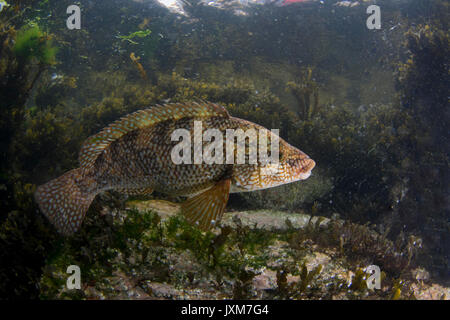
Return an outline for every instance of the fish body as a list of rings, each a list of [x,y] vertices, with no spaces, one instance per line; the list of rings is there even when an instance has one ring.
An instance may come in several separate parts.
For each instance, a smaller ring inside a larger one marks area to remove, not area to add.
[[[81,166],[37,188],[35,198],[41,210],[62,234],[72,234],[79,229],[86,212],[96,195],[107,190],[115,190],[129,194],[149,194],[154,191],[188,197],[181,207],[182,213],[188,221],[199,226],[203,230],[208,230],[219,221],[225,209],[229,193],[236,192],[246,192],[268,188],[308,178],[316,163],[307,155],[262,126],[229,115],[226,109],[216,104],[205,102],[183,104],[167,104],[135,112],[113,123],[97,134],[87,139],[81,148],[79,160]],[[250,139],[224,138],[231,132],[240,132],[256,132],[264,134],[268,139],[257,148],[271,150],[271,144],[278,142],[278,156],[276,163],[270,162],[257,156],[252,162]],[[182,139],[174,139],[173,135],[176,131],[190,134]],[[188,147],[176,149],[185,138],[190,142]],[[243,147],[243,161],[237,161],[239,147]],[[184,162],[174,161],[174,155],[183,156]],[[206,132],[213,132],[215,136],[204,139]],[[215,149],[210,147],[215,143]]]

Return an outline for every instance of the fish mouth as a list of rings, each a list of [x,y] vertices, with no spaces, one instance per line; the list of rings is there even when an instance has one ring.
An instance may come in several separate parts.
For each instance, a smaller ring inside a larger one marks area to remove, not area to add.
[[[299,176],[300,180],[305,180],[310,177],[311,173],[311,171],[306,171],[308,172],[300,173]]]
[[[306,171],[311,171],[316,165],[315,161],[309,158],[307,160],[306,169],[305,167]]]
[[[302,180],[304,180],[310,177],[311,173],[311,171],[315,166],[316,165],[315,161],[309,158],[308,158],[303,161],[307,162],[305,163],[303,168],[303,172],[299,174],[299,178]]]

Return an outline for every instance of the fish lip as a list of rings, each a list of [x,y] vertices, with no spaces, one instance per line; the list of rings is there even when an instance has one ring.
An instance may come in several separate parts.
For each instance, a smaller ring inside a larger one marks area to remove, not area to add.
[[[302,171],[303,171],[299,176],[301,180],[305,180],[311,176],[312,170],[315,166],[316,164],[314,160],[313,160],[308,157],[306,160],[306,166],[304,166]]]
[[[316,165],[315,161],[310,158],[307,159],[309,160],[308,163],[306,171],[311,171]]]
[[[304,172],[299,175],[300,180],[304,180],[308,179],[311,175],[311,171],[306,171],[308,172]]]

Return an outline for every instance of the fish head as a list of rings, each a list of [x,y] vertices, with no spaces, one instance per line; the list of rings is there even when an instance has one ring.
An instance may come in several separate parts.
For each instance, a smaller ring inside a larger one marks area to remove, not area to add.
[[[287,182],[286,183],[298,181],[307,179],[311,174],[312,169],[315,167],[315,161],[310,158],[307,154],[283,140],[280,138],[279,171],[279,175],[284,175]]]
[[[264,178],[271,187],[279,185],[307,179],[311,175],[311,171],[315,166],[315,161],[313,160],[306,154],[297,148],[291,145],[279,137],[279,147],[278,162],[272,162],[260,167],[260,171],[264,173]]]
[[[270,160],[263,161],[259,160],[257,165],[249,166],[244,166],[236,168],[236,177],[235,179],[237,183],[232,186],[232,192],[245,192],[266,189],[306,179],[311,175],[311,170],[316,166],[315,162],[306,154],[297,148],[291,145],[279,137],[278,157],[270,157]]]

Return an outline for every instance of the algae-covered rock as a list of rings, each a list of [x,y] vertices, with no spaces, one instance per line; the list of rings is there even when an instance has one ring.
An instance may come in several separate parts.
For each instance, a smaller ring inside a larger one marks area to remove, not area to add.
[[[371,290],[364,284],[368,276],[363,270],[373,263],[373,255],[351,246],[358,245],[350,238],[355,237],[361,242],[369,241],[367,237],[381,238],[382,236],[364,226],[349,226],[343,221],[268,210],[226,213],[221,226],[211,232],[203,233],[187,224],[178,214],[178,204],[157,200],[141,201],[133,200],[125,206],[129,209],[115,210],[104,208],[102,217],[89,215],[81,234],[62,242],[48,259],[40,283],[42,299],[221,299],[226,298],[269,299],[381,299],[390,298],[394,286],[398,284],[398,274],[381,266],[383,277],[381,289]],[[413,278],[409,266],[399,266],[401,281],[400,298],[426,298],[424,290],[431,287],[443,297],[448,297],[448,289]],[[81,289],[68,289],[66,282],[70,275],[66,272],[68,265],[78,265],[81,271]],[[386,255],[396,250],[393,243],[384,248]],[[358,231],[366,233],[365,237],[357,236]]]

